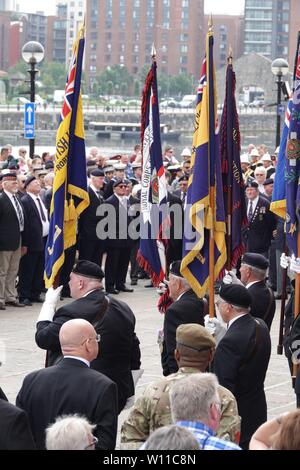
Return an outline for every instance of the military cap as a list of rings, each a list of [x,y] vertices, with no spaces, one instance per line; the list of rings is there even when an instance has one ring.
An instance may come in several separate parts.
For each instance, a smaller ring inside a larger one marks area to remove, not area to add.
[[[99,177],[104,177],[105,175],[103,170],[99,169],[94,169],[96,170],[92,170],[90,174],[92,175],[90,176]]]
[[[11,161],[8,166],[8,169],[11,170],[19,170],[19,165],[17,161]]]
[[[186,149],[185,147],[181,153],[181,156],[186,156],[191,157],[191,153],[190,149],[186,147]]]
[[[255,147],[253,150],[252,148],[250,155],[251,157],[255,156],[256,157],[260,157],[260,155],[257,149]]]
[[[211,334],[201,325],[197,324],[189,323],[191,324],[183,324],[177,327],[176,332],[176,343],[179,345],[194,349],[200,351],[215,348],[216,344],[215,340]]]
[[[76,264],[73,269],[73,273],[78,274],[78,275],[92,279],[100,280],[100,281],[104,278],[104,274],[101,268],[96,264],[90,261],[84,260],[79,260]]]
[[[181,261],[179,260],[175,261],[170,265],[170,267],[169,272],[174,275],[178,277],[183,277],[180,271],[181,263]]]
[[[264,186],[272,184],[274,184],[274,179],[270,178],[267,178],[263,184]]]
[[[179,182],[185,181],[189,181],[189,177],[186,175],[184,175],[180,177],[178,181]]]
[[[121,163],[116,163],[114,166],[115,170],[120,171],[124,170],[123,171],[126,169],[126,165]]]
[[[182,167],[178,164],[174,165],[168,166],[168,171],[172,172],[173,170],[173,172],[182,171]]]
[[[24,188],[27,188],[30,183],[37,179],[35,176],[31,176],[27,177],[27,178],[24,184]]]
[[[140,162],[138,163],[132,163],[132,169],[134,170],[135,169],[142,168],[142,163]]]
[[[117,179],[117,181],[116,179],[113,185],[113,188],[115,188],[121,185],[121,184],[126,185],[125,181],[121,179]]]
[[[265,153],[262,158],[261,160],[264,161],[272,161],[271,156],[269,153]]]
[[[17,179],[17,173],[9,170],[4,170],[0,176],[0,180],[3,181],[12,181]]]
[[[248,291],[244,286],[236,284],[226,284],[222,283],[219,293],[220,297],[228,303],[240,308],[249,308],[251,304],[252,299]]]
[[[248,159],[248,154],[242,154],[240,157],[240,162],[243,163],[248,163],[246,164],[250,165],[249,158]]]
[[[253,180],[254,181],[248,181],[246,185],[244,186],[247,188],[253,188],[258,189],[258,184],[257,182]]]
[[[104,173],[114,172],[114,167],[112,166],[105,166],[104,169]]]
[[[256,253],[245,253],[242,259],[242,264],[246,264],[253,267],[264,270],[268,269],[269,265],[269,262],[267,258],[260,254]]]

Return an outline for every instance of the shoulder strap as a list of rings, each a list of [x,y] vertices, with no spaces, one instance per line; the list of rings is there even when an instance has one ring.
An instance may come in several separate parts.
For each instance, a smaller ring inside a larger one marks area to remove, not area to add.
[[[93,326],[96,327],[102,319],[107,311],[109,304],[109,298],[106,296],[105,296],[101,306],[97,314],[93,323]]]

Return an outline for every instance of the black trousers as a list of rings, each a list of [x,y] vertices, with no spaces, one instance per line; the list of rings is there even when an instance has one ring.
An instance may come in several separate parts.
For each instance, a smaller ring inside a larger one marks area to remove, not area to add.
[[[64,286],[63,287],[62,292],[62,296],[69,296],[70,294],[69,282],[70,278],[70,274],[72,270],[75,263],[76,251],[76,244],[72,247],[68,248],[65,252],[65,258],[64,263],[61,269],[60,276],[60,280],[59,284]]]
[[[115,248],[117,247],[107,247],[107,255],[105,267],[105,282],[106,290],[110,290],[115,288],[119,289],[124,287],[126,280],[130,257],[131,247]]]
[[[26,255],[21,258],[19,270],[19,281],[17,289],[20,301],[26,299],[34,300],[38,299],[40,295],[44,288],[44,272],[45,258],[44,251],[39,251],[35,252],[29,251]]]
[[[131,280],[138,280],[139,265],[137,261],[137,254],[139,249],[140,243],[140,241],[138,240],[136,241],[135,241],[134,245],[131,250],[130,257],[130,266],[131,264],[130,276]]]
[[[102,258],[105,251],[105,248],[104,243],[102,240],[98,240],[80,239],[79,244],[79,259],[82,260],[87,260],[93,262],[99,266],[101,267],[102,263]]]

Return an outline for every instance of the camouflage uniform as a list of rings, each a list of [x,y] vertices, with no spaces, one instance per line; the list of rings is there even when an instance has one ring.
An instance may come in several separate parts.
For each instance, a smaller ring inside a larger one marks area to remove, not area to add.
[[[172,384],[192,373],[199,373],[199,370],[194,368],[182,367],[179,371],[166,377],[160,381],[150,385],[136,402],[127,419],[123,424],[121,431],[121,449],[135,449],[139,448],[152,432],[161,427],[172,423],[169,399],[169,390]],[[221,402],[221,419],[218,431],[217,436],[223,439],[238,443],[240,431],[240,419],[238,412],[236,401],[232,393],[224,387],[219,386],[218,390]]]

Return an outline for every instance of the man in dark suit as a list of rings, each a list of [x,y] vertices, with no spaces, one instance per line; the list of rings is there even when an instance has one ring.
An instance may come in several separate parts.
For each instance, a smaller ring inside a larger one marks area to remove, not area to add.
[[[275,298],[272,290],[266,284],[266,276],[269,263],[267,259],[262,255],[254,253],[245,253],[243,257],[240,270],[241,276],[241,280],[248,290],[248,291],[251,296],[251,305],[250,314],[254,317],[263,319],[270,330],[276,308]]]
[[[247,228],[243,231],[243,237],[246,244],[246,250],[249,252],[260,253],[267,257],[268,257],[268,252],[276,225],[276,220],[275,215],[270,212],[270,203],[264,198],[259,195],[258,184],[254,181],[249,183],[246,188],[247,208],[248,224]]]
[[[16,196],[18,190],[17,183],[17,175],[13,172],[8,172],[1,175],[1,179],[3,191],[0,195],[0,288],[0,310],[5,310],[5,304],[19,307],[23,307],[18,301],[15,287],[21,256],[27,252],[26,226],[27,224],[26,217],[23,205]]]
[[[267,419],[267,407],[264,389],[264,382],[271,352],[271,343],[269,331],[263,320],[253,318],[249,313],[252,299],[246,287],[234,284],[222,285],[220,291],[220,299],[217,303],[222,319],[227,325],[227,332],[217,346],[214,361],[214,370],[221,385],[229,389],[234,395],[237,401],[239,413],[241,417],[241,433],[240,446],[246,450],[253,432]]]
[[[71,274],[70,285],[71,295],[76,300],[60,308],[55,312],[55,307],[60,294],[60,290],[49,289],[43,306],[37,321],[36,342],[40,348],[48,350],[47,357],[47,365],[51,366],[58,360],[61,355],[59,339],[59,332],[63,324],[70,319],[83,318],[95,326],[96,330],[101,336],[101,354],[90,364],[92,368],[106,375],[118,385],[118,408],[119,412],[123,409],[128,398],[134,394],[134,385],[131,371],[140,369],[140,354],[139,341],[135,333],[135,317],[128,305],[114,298],[106,297],[103,291],[102,280],[104,276],[103,272],[96,264],[86,261],[78,261]]]
[[[183,205],[185,204],[188,187],[188,183],[189,177],[186,175],[184,175],[180,177],[178,181],[179,185],[179,190],[174,191],[173,195],[179,197]]]
[[[114,211],[111,216],[115,220],[110,220],[111,224],[108,228],[108,237],[106,241],[107,253],[105,268],[105,284],[107,293],[118,294],[120,291],[125,292],[133,292],[133,289],[126,287],[126,277],[130,259],[130,255],[133,243],[128,233],[128,228],[132,219],[129,215],[129,202],[126,196],[126,181],[119,179],[113,183],[114,194],[105,201],[107,206],[111,205]]]
[[[103,196],[104,176],[104,172],[98,169],[91,172],[91,182],[88,190],[90,199],[90,205],[84,210],[80,216],[78,229],[79,233],[79,259],[88,260],[97,264],[101,267],[103,254],[105,250],[105,242],[97,237],[97,225],[101,219],[101,217],[97,215],[97,210],[104,200]]]
[[[163,372],[165,376],[169,375],[178,371],[178,365],[176,361],[174,353],[176,348],[176,330],[179,325],[190,323],[197,323],[203,326],[204,324],[204,303],[203,299],[199,299],[187,282],[182,276],[180,272],[181,261],[174,261],[170,267],[170,274],[169,283],[170,297],[172,298],[173,302],[167,309],[165,314],[163,332],[164,332],[164,339],[162,345],[162,354],[161,358],[162,362]]]
[[[43,279],[44,271],[45,258],[44,254],[46,241],[49,231],[49,224],[48,213],[40,197],[41,186],[39,180],[33,176],[29,176],[25,182],[26,194],[22,199],[23,204],[28,222],[28,249],[27,253],[22,259],[20,265],[18,290],[20,303],[30,306],[34,302],[41,302],[40,295],[44,288],[44,283]]]
[[[0,450],[35,450],[36,448],[31,431],[27,414],[19,408],[9,403],[0,396]]]
[[[85,320],[75,319],[65,323],[60,330],[59,339],[64,358],[60,363],[52,367],[33,372],[26,376],[16,401],[17,405],[27,412],[36,444],[38,449],[45,449],[45,429],[55,421],[57,417],[62,415],[77,414],[85,416],[90,422],[96,425],[95,434],[98,439],[98,448],[102,450],[110,450],[115,448],[117,429],[117,387],[111,380],[102,374],[90,368],[90,364],[98,355],[99,350],[98,345],[100,338],[91,324]]]

